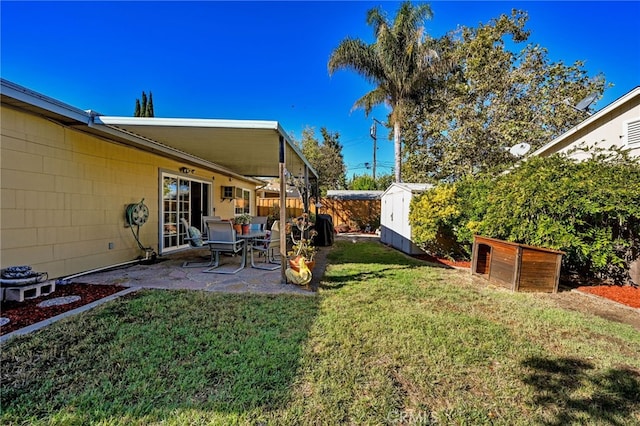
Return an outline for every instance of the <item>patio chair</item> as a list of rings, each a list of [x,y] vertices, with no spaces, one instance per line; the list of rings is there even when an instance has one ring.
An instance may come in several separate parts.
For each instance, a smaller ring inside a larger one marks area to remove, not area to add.
[[[180,221],[185,230],[186,234],[184,241],[188,242],[191,248],[197,249],[201,249],[205,248],[205,242],[200,231],[196,227],[190,226],[188,222],[185,218],[181,218]],[[207,267],[212,265],[214,260],[212,256],[209,262],[199,262],[185,261],[181,266],[187,268],[196,267]]]
[[[250,254],[251,262],[251,266],[258,269],[269,270],[275,270],[280,268],[280,262],[276,260],[275,253],[279,253],[280,245],[279,225],[279,221],[276,220],[272,225],[270,235],[264,239],[256,239],[252,245]],[[254,259],[254,251],[264,255],[266,264],[264,266],[255,264]],[[268,263],[271,266],[267,266]]]
[[[212,261],[209,268],[203,271],[206,273],[231,274],[235,274],[245,267],[246,257],[245,241],[237,239],[233,226],[229,221],[208,220],[206,223],[208,231],[208,239],[205,243],[208,245],[212,255]],[[240,267],[234,270],[221,270],[217,269],[220,265],[219,261],[221,252],[226,253],[231,253],[235,255],[242,252]]]
[[[251,221],[250,226],[251,231],[264,231],[267,223],[268,217],[266,216],[253,216]]]
[[[208,232],[206,224],[206,221],[211,220],[221,220],[221,217],[219,216],[202,216],[202,226],[201,231],[202,229],[203,238],[207,237],[207,232]]]

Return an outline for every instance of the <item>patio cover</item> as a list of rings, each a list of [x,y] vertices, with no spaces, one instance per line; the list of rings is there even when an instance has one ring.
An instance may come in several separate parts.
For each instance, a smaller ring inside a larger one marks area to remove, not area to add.
[[[191,155],[211,163],[220,165],[241,175],[257,177],[279,177],[279,159],[281,137],[284,145],[284,163],[287,171],[296,176],[305,176],[306,171],[311,179],[317,178],[317,174],[304,157],[277,121],[232,120],[208,119],[125,117],[94,115],[92,126],[104,131],[111,129],[166,146]]]

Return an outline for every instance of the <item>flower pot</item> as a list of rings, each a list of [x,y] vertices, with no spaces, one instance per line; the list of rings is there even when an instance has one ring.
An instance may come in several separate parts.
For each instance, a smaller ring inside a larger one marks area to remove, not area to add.
[[[250,232],[250,225],[248,224],[246,224],[241,225],[242,230],[242,234],[249,234]]]
[[[237,234],[242,234],[242,225],[240,224],[233,224],[233,227]]]
[[[294,270],[294,271],[299,272],[299,260],[300,256],[296,256],[290,259],[289,260],[289,267]],[[305,263],[307,267],[310,271],[312,271],[314,266],[315,266],[315,261],[309,261],[305,260]]]

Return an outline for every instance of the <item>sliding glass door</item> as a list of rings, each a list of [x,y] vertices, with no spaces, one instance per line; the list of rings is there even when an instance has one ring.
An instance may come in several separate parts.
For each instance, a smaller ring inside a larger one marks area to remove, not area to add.
[[[185,239],[187,230],[180,219],[185,218],[188,224],[200,229],[202,225],[202,217],[210,215],[212,187],[210,183],[170,173],[162,173],[161,195],[160,230],[160,252],[164,253],[187,247],[188,243]]]

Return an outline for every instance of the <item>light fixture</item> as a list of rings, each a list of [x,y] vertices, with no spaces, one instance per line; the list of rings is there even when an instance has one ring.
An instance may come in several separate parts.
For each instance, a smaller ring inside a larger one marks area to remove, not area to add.
[[[179,171],[184,174],[193,174],[195,173],[195,169],[191,169],[183,166],[183,167],[180,168]]]

